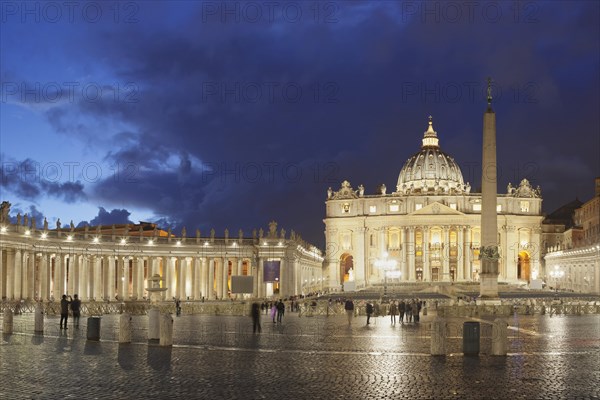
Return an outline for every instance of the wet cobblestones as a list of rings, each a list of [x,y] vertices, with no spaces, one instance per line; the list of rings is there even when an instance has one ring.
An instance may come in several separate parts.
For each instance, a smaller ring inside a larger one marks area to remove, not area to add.
[[[421,324],[391,325],[388,318],[381,317],[367,327],[365,318],[356,318],[350,328],[343,317],[324,317],[300,318],[295,314],[286,314],[283,325],[274,324],[264,316],[262,334],[252,334],[250,318],[235,317],[185,316],[174,318],[174,347],[161,347],[147,341],[147,317],[134,317],[133,344],[118,344],[118,316],[102,316],[100,343],[87,341],[84,317],[80,329],[58,330],[58,318],[46,318],[44,336],[33,335],[33,316],[25,314],[14,316],[14,335],[2,335],[0,350],[0,398],[5,399],[142,399],[282,399],[545,399],[600,399],[600,316],[549,317],[545,316],[521,316],[510,319],[508,357],[488,356],[491,345],[489,322],[482,320],[481,356],[462,356],[462,318],[449,319],[447,357],[429,356],[431,316],[423,318]]]

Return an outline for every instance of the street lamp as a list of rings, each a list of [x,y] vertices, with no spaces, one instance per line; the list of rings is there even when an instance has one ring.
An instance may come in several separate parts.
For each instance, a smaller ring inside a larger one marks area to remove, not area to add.
[[[558,265],[555,265],[553,270],[551,272],[550,270],[550,275],[553,279],[554,277],[556,287],[555,288],[555,293],[558,293],[559,279],[561,279],[564,277],[565,273]]]
[[[396,260],[388,260],[388,253],[384,252],[381,259],[375,260],[374,266],[384,271],[384,292],[383,296],[386,297],[387,295],[387,275],[388,271],[396,268],[397,262]]]

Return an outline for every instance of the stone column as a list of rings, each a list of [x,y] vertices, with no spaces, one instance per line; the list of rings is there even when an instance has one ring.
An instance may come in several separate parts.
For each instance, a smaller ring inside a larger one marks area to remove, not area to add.
[[[463,254],[464,260],[464,264],[466,279],[468,281],[473,281],[473,269],[471,260],[473,239],[472,236],[472,227],[467,225],[466,230],[466,235],[464,243],[464,249]]]
[[[94,281],[93,286],[93,293],[92,297],[99,302],[104,294],[103,290],[104,284],[103,285],[102,262],[102,257],[97,255],[98,256],[94,256],[93,261],[94,276],[93,281]]]
[[[261,298],[265,296],[264,279],[263,273],[264,269],[264,261],[263,257],[259,257],[257,270],[258,274],[257,279],[257,297]]]
[[[4,249],[0,245],[0,300],[1,300],[6,297],[6,284],[4,280],[4,276],[5,276],[4,272],[3,253]]]
[[[28,251],[22,250],[22,270],[21,299],[30,299],[29,295],[30,291],[33,287],[33,275],[30,270],[31,265],[30,254]]]
[[[401,261],[400,270],[402,274],[401,277],[401,281],[408,281],[409,279],[408,267],[407,256],[407,241],[406,228],[401,226],[400,231],[400,245],[401,243],[400,257]]]
[[[208,275],[207,290],[207,294],[206,299],[214,300],[215,298],[215,260],[212,256],[209,260],[208,265]]]
[[[226,258],[222,258],[222,290],[222,298],[224,299],[228,299],[228,284],[229,264],[229,260]]]
[[[105,255],[102,259],[102,274],[103,272],[102,282],[103,286],[102,293],[104,300],[111,300],[111,276],[110,271],[111,257]]]
[[[423,237],[422,245],[422,249],[423,257],[422,255],[423,263],[423,280],[429,282],[431,281],[431,278],[429,262],[429,227],[422,227],[422,239]]]
[[[146,279],[151,276],[148,274],[150,271],[150,262],[149,258],[145,259],[142,257],[137,257],[137,268],[138,272],[137,279],[138,283],[137,284],[137,291],[135,292],[138,300],[143,299],[146,286],[147,288]],[[148,272],[145,274],[145,270]]]
[[[456,268],[457,272],[457,281],[465,281],[465,255],[464,251],[465,247],[464,242],[464,226],[457,226],[457,264]]]
[[[172,299],[173,295],[172,296],[173,287],[171,278],[173,273],[172,266],[172,261],[171,257],[166,257],[162,257],[163,274],[162,279],[163,277],[163,287],[166,286],[167,290],[165,293],[165,297],[168,299]]]
[[[194,257],[192,260],[192,268],[193,270],[191,286],[192,291],[191,298],[195,300],[200,299],[200,278],[201,274],[200,267],[200,261],[198,257]]]
[[[80,255],[80,261],[79,265],[78,272],[79,281],[75,291],[79,296],[80,300],[84,301],[89,299],[89,294],[88,290],[89,284],[89,257],[86,255]]]
[[[218,299],[222,299],[223,295],[223,287],[222,283],[223,281],[223,277],[222,258],[218,258],[216,259],[215,260],[215,274],[216,294],[216,298]]]
[[[79,295],[80,273],[81,264],[80,255],[76,254],[72,254],[69,258],[69,292],[71,295],[75,294]]]
[[[131,295],[134,300],[140,299],[142,298],[137,296],[139,296],[140,282],[140,274],[139,261],[142,257],[132,257],[132,291]],[[143,260],[142,258],[142,264]],[[143,263],[142,267],[143,268]],[[143,274],[143,269],[142,271]]]
[[[288,288],[288,275],[286,270],[285,272],[285,263],[284,258],[280,258],[280,267],[279,288],[279,297],[283,298],[287,296]]]
[[[517,266],[519,243],[516,234],[516,230],[514,225],[507,225],[506,228],[506,247],[505,245],[506,252],[504,255],[506,267],[506,278],[508,282],[515,283],[518,281],[517,274]]]
[[[49,272],[49,265],[51,265],[51,256],[46,253],[42,253],[40,261],[40,279],[41,283],[40,294],[40,299],[45,301],[45,300],[49,299],[50,295]]]
[[[415,267],[416,253],[415,226],[413,226],[408,227],[409,233],[408,247],[407,251],[408,259],[408,271],[409,281],[414,282],[416,279],[416,272]]]
[[[178,292],[177,297],[182,300],[186,300],[186,283],[188,263],[187,257],[179,257],[179,275],[177,285]]]
[[[126,258],[121,256],[116,257],[116,285],[117,283],[116,295],[118,295],[119,301],[125,301],[125,268]]]
[[[205,257],[201,257],[201,283],[200,288],[201,291],[200,295],[206,299],[208,299],[208,261]]]
[[[442,274],[442,281],[446,281],[446,282],[451,280],[450,273],[450,226],[444,226],[443,229],[444,241],[443,246],[443,250],[442,257],[443,255],[442,266],[443,269]]]
[[[531,271],[530,279],[533,279],[533,272],[538,270],[538,280],[541,276],[541,270],[540,266],[541,250],[540,252],[541,244],[540,234],[541,232],[541,227],[533,227],[531,234],[531,242],[533,245],[533,250],[530,257],[531,263],[531,267],[530,271]]]
[[[356,244],[354,248],[354,258],[355,262],[353,267],[355,280],[358,289],[366,285],[366,267],[367,263],[366,254],[367,254],[365,244],[367,243],[365,240],[365,234],[366,228],[362,227],[358,227],[356,230],[356,235],[352,235],[356,237]]]
[[[54,295],[56,300],[59,301],[62,297],[63,294],[66,294],[65,279],[65,266],[66,262],[65,259],[65,255],[60,253],[55,255],[54,282]]]
[[[14,299],[21,299],[22,297],[23,263],[23,252],[19,249],[15,250],[14,265],[14,272],[13,287]]]
[[[6,298],[10,300],[14,298],[14,286],[15,264],[15,249],[10,248],[6,250]]]

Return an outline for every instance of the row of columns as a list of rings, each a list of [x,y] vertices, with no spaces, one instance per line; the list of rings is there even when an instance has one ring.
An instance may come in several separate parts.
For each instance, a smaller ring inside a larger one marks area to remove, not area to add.
[[[93,300],[140,299],[144,297],[148,278],[155,274],[160,274],[163,279],[162,287],[167,287],[166,298],[177,297],[183,299],[221,299],[229,297],[229,276],[243,274],[243,263],[246,259],[248,275],[253,272],[251,259],[215,257],[169,257],[161,256],[139,257],[92,255],[72,255],[60,253],[36,253],[24,250],[7,248],[0,251],[0,298],[13,299],[59,299],[62,294],[78,294],[82,300]],[[253,295],[257,296],[264,284],[259,274],[259,279],[255,279],[255,287]],[[295,282],[291,280],[285,284],[293,291]],[[233,264],[230,272],[229,262]],[[289,274],[288,279],[294,275]]]
[[[413,244],[412,248],[406,245],[401,246],[399,261],[399,268],[402,273],[401,281],[417,281],[417,264],[423,269],[422,279],[427,282],[432,280],[431,272],[430,227],[407,226],[400,229],[400,243],[405,243]],[[471,226],[460,226],[453,229],[457,232],[456,251],[456,273],[455,280],[461,281],[466,280],[471,280],[473,275],[473,264],[470,243],[466,238],[471,238],[472,230]],[[441,252],[441,281],[451,281],[450,264],[450,246],[446,245],[450,242],[451,226],[443,226],[441,242],[445,244]],[[385,240],[387,229],[381,229],[378,233],[378,247],[377,254],[367,257],[367,263],[369,267],[368,276],[374,277],[378,272],[370,263],[377,259],[386,251]],[[417,257],[416,234],[417,229],[422,231],[421,255]],[[361,242],[365,242],[364,235],[358,235],[362,238]]]

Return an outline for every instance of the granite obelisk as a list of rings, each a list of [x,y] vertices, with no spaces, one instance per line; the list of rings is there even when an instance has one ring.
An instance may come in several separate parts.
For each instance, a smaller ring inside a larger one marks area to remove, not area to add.
[[[483,120],[482,180],[481,234],[480,255],[481,266],[480,279],[480,298],[485,299],[498,299],[498,261],[499,260],[497,218],[497,174],[496,151],[496,127],[495,114],[492,108],[491,78],[488,78],[487,100],[488,104]]]

